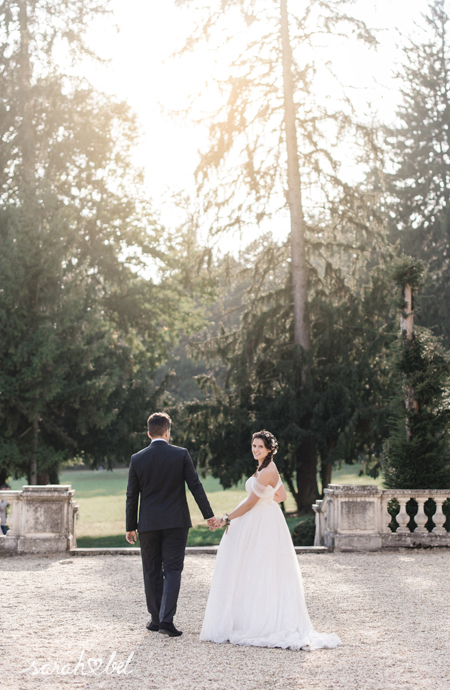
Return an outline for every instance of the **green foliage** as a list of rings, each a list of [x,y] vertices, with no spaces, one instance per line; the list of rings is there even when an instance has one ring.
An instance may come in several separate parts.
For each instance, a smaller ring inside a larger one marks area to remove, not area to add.
[[[393,381],[396,393],[391,403],[390,430],[389,438],[385,444],[385,464],[384,469],[385,483],[388,488],[430,489],[447,488],[450,484],[449,425],[450,421],[449,398],[450,354],[443,348],[441,341],[425,329],[417,329],[411,344],[405,347],[405,340],[394,348],[394,367],[395,377]],[[411,390],[417,405],[406,407],[405,398],[406,386]]]
[[[295,526],[292,532],[292,536],[293,542],[295,546],[313,546],[315,537],[315,517],[311,516],[306,517]]]
[[[445,0],[432,0],[420,28],[424,33],[409,42],[404,51],[405,59],[398,76],[402,99],[397,115],[397,126],[386,129],[387,157],[396,165],[394,173],[387,174],[390,235],[393,242],[398,242],[405,253],[427,264],[430,278],[421,292],[422,309],[421,324],[444,337],[444,345],[450,348],[450,304],[448,298],[450,287],[450,275],[448,269],[448,258],[450,254],[450,186],[448,180],[450,157],[448,138],[448,115],[450,100],[450,60],[449,19]]]
[[[385,320],[390,313],[388,289],[389,284],[382,271],[373,271],[370,283],[355,294],[345,283],[340,272],[328,264],[322,273],[312,267],[310,316],[313,338],[310,352],[306,355],[293,341],[293,313],[289,272],[283,269],[283,253],[272,246],[267,259],[269,265],[267,283],[273,287],[256,295],[252,285],[243,298],[244,311],[239,327],[222,331],[195,348],[199,357],[220,361],[227,367],[225,376],[202,376],[197,378],[205,398],[179,407],[178,413],[184,425],[184,442],[193,449],[201,467],[208,467],[226,488],[242,477],[253,473],[255,465],[250,452],[250,434],[262,428],[269,428],[281,442],[276,459],[277,465],[297,502],[298,510],[308,512],[316,496],[301,494],[306,477],[301,457],[306,444],[313,442],[321,465],[330,466],[338,460],[355,461],[361,453],[367,457],[379,455],[385,431],[385,406],[383,401],[388,384],[386,376],[385,349],[392,336]],[[259,257],[258,276],[264,269],[264,251]],[[306,381],[302,382],[303,367],[308,366]]]
[[[448,180],[449,158],[448,135],[448,114],[450,89],[449,17],[445,8],[445,0],[432,0],[422,26],[426,33],[422,41],[413,39],[405,49],[405,60],[399,75],[403,100],[398,111],[398,126],[386,130],[389,157],[397,163],[395,173],[388,176],[388,183],[391,238],[412,257],[403,256],[395,263],[393,274],[394,283],[400,288],[398,307],[404,309],[404,285],[409,282],[414,291],[421,287],[421,324],[426,327],[416,331],[411,342],[404,338],[393,349],[392,371],[395,392],[391,404],[390,435],[385,447],[386,456],[385,477],[386,485],[393,488],[446,488],[450,483],[448,424],[448,408],[449,358],[444,346],[450,345],[450,311],[447,296],[449,288],[448,257],[450,249],[449,221],[450,195]],[[423,279],[426,265],[430,279]]]
[[[422,287],[424,283],[425,266],[423,261],[419,261],[411,257],[403,255],[393,262],[392,271],[392,277],[393,281],[400,289],[400,295],[401,303],[400,307],[402,307],[404,303],[404,289],[407,284],[410,284],[414,291]]]
[[[94,90],[87,82],[59,71],[55,46],[68,58],[94,58],[84,39],[88,23],[108,7],[88,0],[65,0],[55,7],[26,0],[10,10],[9,2],[0,6],[0,30],[5,39],[0,77],[0,237],[2,245],[0,260],[0,464],[2,475],[31,475],[37,462],[37,481],[46,483],[63,460],[77,455],[96,466],[122,461],[145,443],[145,418],[165,390],[165,379],[158,388],[152,383],[156,370],[167,357],[181,329],[187,332],[202,325],[201,310],[193,302],[193,290],[177,279],[177,260],[183,252],[182,236],[177,245],[166,241],[165,229],[160,226],[146,198],[141,172],[131,166],[131,152],[138,135],[137,124],[127,105]]]
[[[381,322],[373,329],[381,310],[370,311],[369,305],[380,298],[374,283],[383,284],[375,270],[371,289],[365,291],[362,286],[372,278],[361,274],[376,260],[380,242],[380,215],[374,210],[379,190],[370,184],[348,185],[340,175],[340,152],[347,136],[354,146],[364,140],[367,149],[358,162],[378,156],[371,132],[356,123],[350,97],[341,86],[346,80],[337,81],[328,59],[322,59],[321,35],[331,42],[345,32],[372,47],[377,42],[367,26],[347,12],[347,2],[307,3],[305,7],[290,7],[289,32],[280,31],[280,3],[242,2],[211,3],[194,15],[199,19],[180,54],[188,51],[218,35],[220,49],[236,50],[225,76],[216,81],[224,100],[210,118],[209,143],[197,167],[198,194],[212,234],[247,228],[249,223],[259,223],[280,208],[291,206],[291,246],[306,244],[306,256],[298,249],[298,262],[287,243],[279,245],[270,238],[260,239],[239,262],[249,284],[244,294],[240,323],[213,335],[198,350],[199,357],[227,367],[225,376],[198,376],[204,400],[189,403],[179,413],[184,422],[186,443],[197,448],[199,463],[210,468],[226,487],[254,466],[248,449],[251,433],[263,427],[273,430],[282,444],[276,459],[300,511],[308,511],[318,495],[316,464],[319,459],[326,476],[337,458],[355,459],[357,452],[378,453],[383,418],[382,387],[383,356],[378,353],[387,333]],[[294,93],[303,95],[295,100],[295,137],[286,135],[289,71]],[[334,109],[324,93],[319,74],[336,83],[341,97]],[[288,172],[287,158],[298,162],[299,185]],[[298,306],[295,345],[293,300]],[[222,19],[231,11],[234,20],[229,26]],[[314,191],[312,200],[308,190],[301,199],[300,187]],[[300,324],[298,314],[304,310],[308,316]],[[179,5],[193,5],[189,0],[179,0]],[[282,58],[289,52],[289,69]],[[309,323],[312,345],[309,352]],[[294,214],[293,199],[299,207]],[[305,343],[306,353],[297,343]]]

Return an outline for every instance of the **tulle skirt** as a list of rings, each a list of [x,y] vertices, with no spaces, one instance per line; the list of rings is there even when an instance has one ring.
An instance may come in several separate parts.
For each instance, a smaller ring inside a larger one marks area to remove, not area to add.
[[[336,634],[318,633],[313,629],[306,606],[301,572],[288,527],[278,503],[262,499],[244,515],[232,521],[228,533],[224,533],[218,551],[208,600],[200,636],[201,640],[220,643],[228,641],[234,644],[309,650],[336,647],[342,643]]]

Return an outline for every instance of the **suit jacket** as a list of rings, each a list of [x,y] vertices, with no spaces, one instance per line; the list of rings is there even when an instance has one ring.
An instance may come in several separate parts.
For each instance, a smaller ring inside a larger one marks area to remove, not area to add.
[[[139,532],[173,528],[188,528],[192,526],[186,498],[185,484],[186,482],[204,518],[208,519],[214,515],[189,453],[185,448],[174,446],[163,441],[155,440],[146,448],[132,456],[129,469],[126,506],[126,531],[140,530]],[[139,522],[137,517],[139,495],[140,497]]]

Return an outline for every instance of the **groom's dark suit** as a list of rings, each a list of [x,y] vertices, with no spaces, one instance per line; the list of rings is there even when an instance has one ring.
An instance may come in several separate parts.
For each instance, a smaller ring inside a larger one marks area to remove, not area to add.
[[[162,439],[155,439],[149,446],[132,456],[129,471],[126,507],[126,532],[138,529],[143,566],[145,590],[148,610],[154,623],[171,623],[175,614],[183,567],[185,550],[189,528],[192,526],[185,491],[186,482],[205,519],[213,517],[212,510],[191,459],[186,449],[170,445]],[[138,522],[138,502],[140,495],[139,520]]]

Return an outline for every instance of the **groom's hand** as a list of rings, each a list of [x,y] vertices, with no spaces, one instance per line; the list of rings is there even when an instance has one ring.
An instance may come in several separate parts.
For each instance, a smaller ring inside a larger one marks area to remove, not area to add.
[[[127,542],[131,544],[135,544],[137,539],[136,529],[132,531],[126,532],[126,538]]]
[[[216,517],[212,517],[207,520],[207,523],[209,527],[210,531],[213,531],[215,523],[217,518]]]

